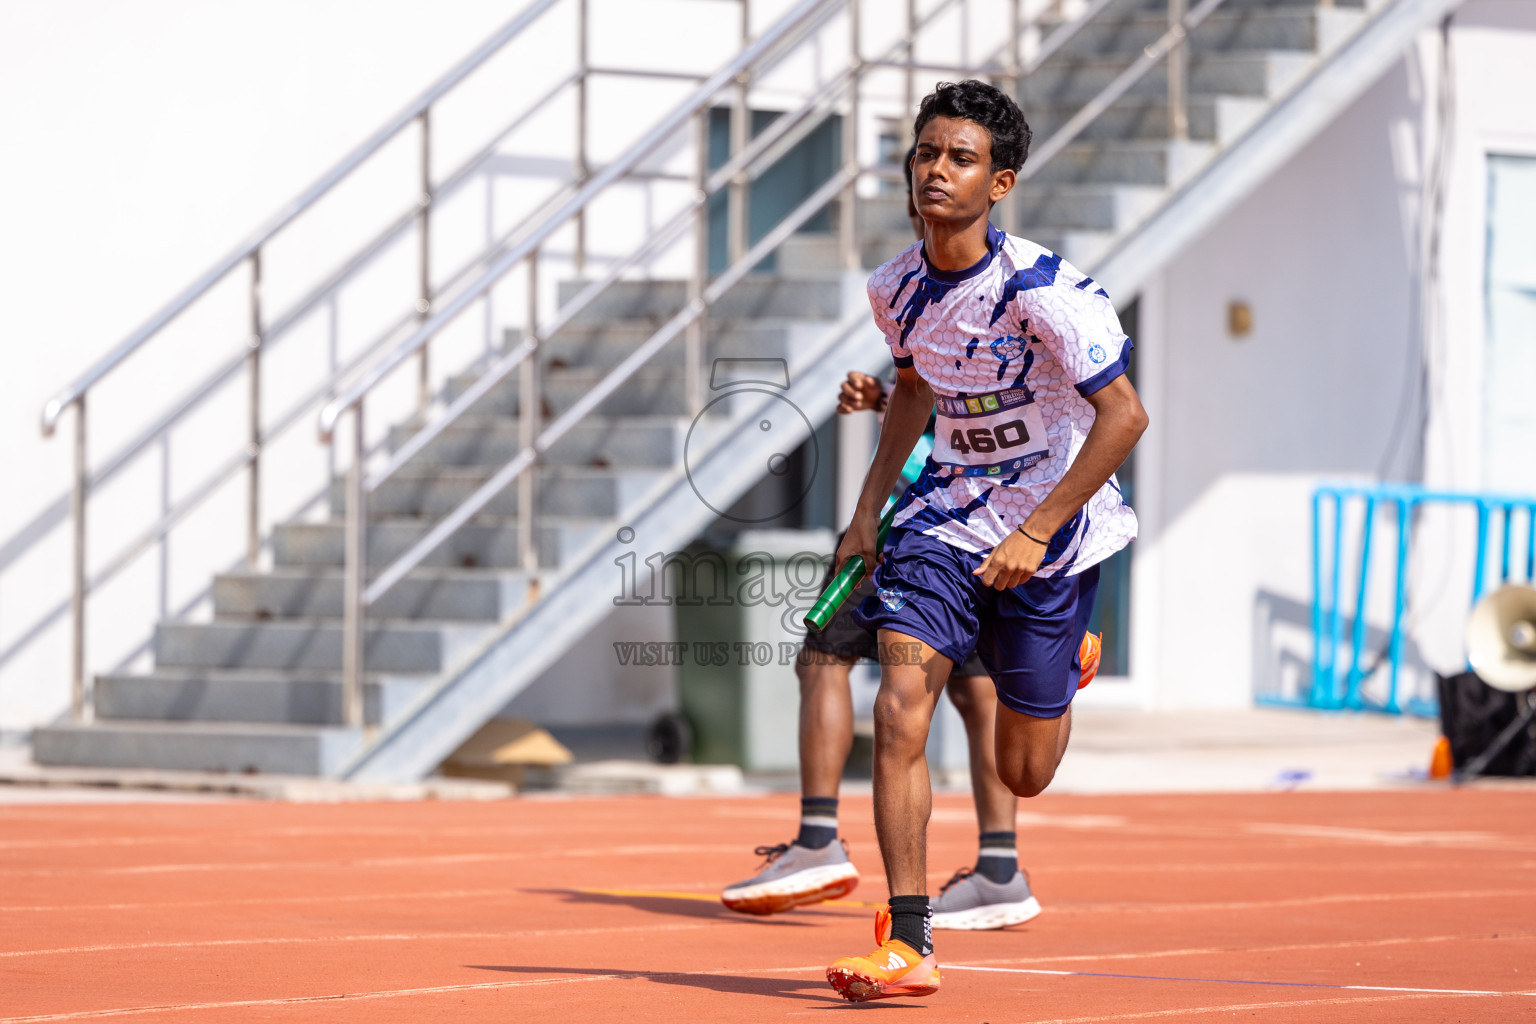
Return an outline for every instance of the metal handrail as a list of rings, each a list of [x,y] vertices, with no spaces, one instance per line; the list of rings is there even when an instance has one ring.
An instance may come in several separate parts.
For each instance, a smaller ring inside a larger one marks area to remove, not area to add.
[[[363,499],[534,354],[542,338],[551,337],[626,273],[679,240],[691,221],[698,230],[709,196],[731,189],[730,270],[707,284],[698,269],[684,308],[541,434],[525,419],[524,448],[485,487],[508,474],[484,502],[524,475],[528,466],[660,348],[687,330],[691,376],[702,348],[702,320],[709,306],[784,239],[839,194],[847,196],[841,229],[845,264],[857,257],[851,187],[861,176],[881,171],[860,165],[850,132],[857,123],[861,78],[874,69],[928,67],[913,60],[913,44],[921,30],[962,0],[941,0],[919,20],[911,4],[906,36],[881,56],[865,59],[859,51],[859,0],[803,0],[710,76],[601,68],[588,63],[584,29],[586,0],[579,0],[580,70],[560,81],[434,187],[427,164],[430,109],[435,102],[560,1],[536,0],[246,241],[45,406],[42,419],[46,435],[70,405],[77,406],[75,518],[75,678],[82,687],[84,597],[160,538],[242,467],[251,470],[248,562],[258,549],[256,488],[261,447],[331,393],[319,415],[320,435],[327,441],[346,412],[355,414],[354,470],[347,501],[347,719],[360,721],[361,628],[365,610],[476,511],[452,513],[363,590]],[[431,339],[521,262],[528,262],[532,283],[541,250],[554,233],[575,221],[578,273],[585,254],[583,219],[592,200],[621,179],[641,181],[640,165],[734,84],[732,153],[724,166],[694,175],[697,195],[629,255],[613,261],[540,328],[532,318],[524,342],[492,361],[484,373],[370,476],[366,471],[362,407],[371,390],[413,356],[421,359],[423,414],[426,410],[426,353]],[[249,445],[171,507],[90,579],[85,577],[83,524],[85,496],[247,366],[251,368],[252,410],[258,408],[260,350],[287,332],[404,235],[414,222],[422,230],[421,289],[418,304],[264,430],[253,411]],[[433,289],[427,267],[427,211],[463,183],[531,113],[574,81],[584,91],[587,75],[612,73],[702,82],[617,159],[598,169],[587,164],[584,127],[578,127],[577,174],[548,200]],[[84,456],[86,392],[196,300],[245,261],[252,262],[252,351],[229,360],[94,475],[87,475]],[[422,198],[263,328],[260,312],[261,247],[355,170],[363,161],[413,123],[421,124],[423,143]],[[741,254],[740,191],[837,110],[846,104],[843,168],[745,254]],[[840,11],[847,14],[853,46],[849,66],[817,85],[807,101],[754,137],[738,136],[749,75],[763,76]],[[1222,0],[1204,0],[1097,97],[1037,152],[1021,178],[1034,174],[1169,52]],[[943,70],[997,76],[1014,84],[1043,64],[1114,0],[1093,0],[1078,17],[1057,27],[1027,62],[1018,57],[1020,3],[1015,0],[1008,42],[983,61]],[[379,349],[408,327],[409,333],[375,361]]]
[[[1203,0],[1197,6],[1173,24],[1165,34],[1146,48],[1142,54],[1074,115],[1043,144],[1019,172],[1018,180],[1022,182],[1034,176],[1048,162],[1062,151],[1099,116],[1185,41],[1187,37],[1224,0]]]
[[[751,181],[759,176],[831,114],[834,102],[859,71],[851,65],[823,84],[820,90],[794,110],[783,113],[703,181],[699,195],[681,208],[667,223],[655,229],[648,240],[569,300],[543,328],[540,336],[547,338],[557,333],[623,274],[675,241],[708,198],[742,176]],[[528,338],[494,362],[432,422],[425,425],[392,454],[386,465],[367,477],[364,491],[372,493],[520,365],[536,346],[538,339]],[[924,25],[959,0],[944,0],[921,21]],[[865,173],[879,173],[878,169],[868,168]]]
[[[836,90],[845,86],[854,73],[850,67],[827,82],[823,90],[794,111],[783,113],[744,148],[708,176],[703,182],[698,194],[629,255],[611,265],[603,277],[589,283],[561,307],[552,320],[541,328],[540,338],[527,338],[488,367],[477,380],[446,408],[441,416],[419,429],[407,442],[393,453],[386,465],[368,476],[364,489],[370,494],[524,362],[541,338],[551,337],[564,327],[621,276],[676,241],[709,198],[731,184],[740,175],[752,181],[772,165],[805,133],[799,130],[811,113],[837,95]],[[821,123],[831,112],[829,108],[811,122],[812,127]]]
[[[84,613],[86,598],[158,539],[163,542],[177,524],[219,490],[219,485],[243,469],[249,476],[246,562],[254,565],[261,547],[259,489],[262,449],[377,354],[378,347],[397,337],[437,296],[455,290],[476,267],[493,258],[539,214],[534,210],[433,289],[427,265],[427,215],[430,208],[456,192],[513,132],[555,95],[594,71],[584,64],[531,102],[484,145],[434,185],[429,175],[430,109],[456,85],[535,22],[558,0],[538,0],[521,12],[258,231],[234,255],[214,267],[45,407],[42,419],[46,436],[69,405],[77,406],[73,490],[36,516],[6,544],[0,556],[9,565],[67,517],[74,520],[72,707],[78,717],[85,708]],[[94,473],[86,463],[85,399],[87,391],[240,263],[242,256],[251,263],[251,332],[248,350],[223,362],[131,441],[111,454]],[[261,246],[315,203],[372,154],[407,127],[414,118],[422,128],[421,197],[279,315],[264,324],[261,309]],[[99,572],[86,572],[84,520],[89,497],[238,375],[244,367],[249,372],[251,413],[247,441],[126,545],[113,553]],[[412,309],[392,323],[273,422],[260,418],[261,355],[398,241],[414,225],[421,236],[421,292]],[[31,637],[57,617],[47,613],[23,634]],[[579,179],[557,185],[548,201],[558,201]],[[427,405],[426,354],[422,353],[421,403]]]
[[[675,240],[689,221],[697,219],[713,193],[751,175],[753,162],[765,153],[776,157],[814,110],[829,105],[845,87],[856,93],[862,73],[891,62],[860,60],[856,37],[849,67],[819,88],[799,109],[776,118],[772,126],[703,180],[697,196],[599,281],[591,282],[558,312],[555,321],[502,356],[434,422],[423,427],[377,472],[369,475],[358,457],[349,476],[344,668],[345,704],[358,706],[363,665],[362,640],[367,610],[460,528],[529,470],[537,459],[662,348],[700,320],[708,307],[800,226],[848,188],[867,168],[845,166],[718,278],[697,295],[559,417],[370,582],[364,580],[366,517],[362,508],[366,498],[538,350],[541,335],[549,338],[632,266]],[[351,410],[357,419],[353,437],[362,438],[362,409],[368,393],[408,359],[479,294],[487,290],[522,260],[536,258],[539,245],[594,198],[706,107],[729,81],[744,76],[757,57],[793,31],[798,22],[826,5],[808,0],[707,80],[664,119],[520,242],[484,271],[480,279],[438,310],[389,356],[322,410],[319,422],[320,438],[330,440],[341,417]],[[1085,15],[1052,35],[1053,51],[1087,21]],[[935,18],[950,1],[946,0],[923,20]]]
[[[91,368],[46,403],[41,420],[43,433],[50,436],[64,410],[81,399],[88,390],[222,279],[237,268],[392,139],[416,121],[425,110],[537,20],[560,0],[533,0],[525,9],[339,162],[310,187],[119,344]]]
[[[701,299],[690,302],[621,361],[571,407],[546,428],[533,443],[521,451],[374,579],[360,597],[365,607],[376,602],[447,539],[534,464],[537,459],[632,376],[636,370],[703,315],[706,310],[794,232],[840,194],[856,177],[845,169],[839,171],[798,206],[705,290]],[[529,344],[521,354],[525,359],[536,347]]]
[[[475,283],[424,321],[398,348],[324,407],[319,418],[320,439],[329,441],[341,416],[360,402],[373,388],[420,349],[471,302],[546,241],[557,230],[585,209],[591,200],[641,162],[654,149],[681,129],[743,71],[782,43],[821,8],[844,0],[801,0],[791,11],[713,74],[614,161],[589,178],[578,191],[516,245],[492,263]]]

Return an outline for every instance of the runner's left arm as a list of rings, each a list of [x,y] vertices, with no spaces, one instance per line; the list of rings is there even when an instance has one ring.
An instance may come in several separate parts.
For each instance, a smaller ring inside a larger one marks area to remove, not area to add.
[[[1112,303],[1102,289],[1090,289],[1091,279],[1073,282],[1059,278],[1053,285],[1021,292],[1012,311],[1020,334],[1031,328],[1035,339],[1049,350],[1074,382],[1076,389],[1095,410],[1095,420],[1074,460],[1052,490],[992,552],[975,572],[987,585],[1004,590],[1026,581],[1039,569],[1053,535],[1085,506],[1125,460],[1148,424],[1148,417],[1125,373],[1133,345],[1122,330]]]
[[[1085,398],[1094,408],[1097,416],[1075,460],[1047,497],[1029,515],[1022,525],[992,551],[976,572],[986,584],[1002,590],[1027,581],[1038,568],[1048,547],[1024,535],[1047,541],[1082,508],[1124,462],[1148,425],[1148,418],[1131,383],[1122,375]]]
[[[878,561],[877,524],[880,513],[897,480],[908,457],[926,428],[934,403],[932,389],[912,366],[900,367],[882,426],[876,452],[870,466],[851,522],[835,556],[835,565],[841,566],[853,555],[863,556],[866,568],[871,571]]]

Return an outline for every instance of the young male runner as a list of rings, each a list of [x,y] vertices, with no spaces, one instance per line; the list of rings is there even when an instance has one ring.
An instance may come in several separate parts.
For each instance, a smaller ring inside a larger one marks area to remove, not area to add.
[[[800,686],[799,752],[802,818],[799,833],[791,843],[756,848],[768,861],[755,876],[727,887],[720,897],[726,907],[743,913],[767,915],[847,895],[860,878],[837,834],[838,791],[853,737],[850,670],[859,659],[877,659],[877,636],[852,620],[853,608],[875,592],[870,578],[864,578],[822,632],[808,634],[795,666]],[[974,652],[949,674],[946,689],[966,728],[972,788],[980,833],[975,867],[958,869],[941,890],[933,908],[932,927],[942,929],[995,929],[1023,923],[1040,914],[1040,906],[1019,866],[1016,845],[1016,798],[998,779],[993,753],[996,691]],[[838,414],[885,410],[886,390],[879,379],[852,370],[839,391]],[[1082,655],[1086,659],[1080,685],[1086,685],[1097,668],[1098,638],[1084,635]],[[911,200],[911,151],[906,158],[908,214],[920,239],[923,227]],[[903,479],[918,478],[911,459],[900,473]],[[926,462],[922,444],[913,455],[919,469]]]
[[[875,589],[866,576],[822,632],[808,634],[795,666],[800,688],[799,753],[802,798],[800,831],[790,843],[756,849],[768,861],[755,876],[727,887],[720,897],[726,907],[744,913],[765,915],[844,896],[857,885],[859,875],[837,833],[838,791],[855,732],[849,672],[859,659],[877,659],[877,636],[852,620],[852,609]],[[1015,825],[1017,799],[999,780],[992,752],[996,701],[993,685],[974,654],[952,669],[945,687],[965,726],[970,758],[970,773],[980,835],[975,867],[957,870],[935,904],[933,927],[974,930],[1000,928],[1025,922],[1040,914],[1040,907],[1018,862]],[[885,404],[881,382],[853,371],[841,389],[837,411],[842,414],[879,409]]]
[[[922,103],[915,123],[914,198],[926,238],[874,272],[869,285],[870,304],[895,358],[898,374],[873,462],[835,564],[857,554],[876,565],[876,516],[931,411],[937,405],[936,446],[930,465],[907,492],[874,574],[878,596],[864,601],[856,617],[890,650],[901,644],[916,657],[884,660],[875,711],[874,799],[876,824],[891,897],[876,919],[877,950],[829,965],[828,981],[849,1000],[932,994],[941,980],[932,949],[926,888],[926,829],[932,802],[924,748],[931,717],[952,665],[975,648],[997,687],[996,759],[999,778],[1018,796],[1035,796],[1050,783],[1067,743],[1078,674],[1072,664],[1093,603],[1098,563],[1135,537],[1136,521],[1112,477],[1145,429],[1147,417],[1124,374],[1131,348],[1105,292],[1054,253],[991,227],[989,209],[1009,192],[1027,153],[1030,131],[1014,101],[990,85],[942,82]]]

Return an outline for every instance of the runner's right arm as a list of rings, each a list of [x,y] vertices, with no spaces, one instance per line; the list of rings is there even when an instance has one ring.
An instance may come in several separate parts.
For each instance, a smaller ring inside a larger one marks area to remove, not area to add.
[[[878,518],[887,499],[895,486],[904,464],[926,427],[934,406],[933,391],[912,366],[898,368],[896,382],[891,392],[875,455],[869,469],[851,522],[835,557],[835,564],[841,567],[852,555],[861,555],[867,567],[872,570],[877,561],[876,545]]]

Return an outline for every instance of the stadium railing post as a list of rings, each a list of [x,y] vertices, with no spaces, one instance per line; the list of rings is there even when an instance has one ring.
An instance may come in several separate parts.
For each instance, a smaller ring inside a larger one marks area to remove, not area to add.
[[[520,369],[519,424],[519,446],[521,451],[531,451],[539,432],[542,407],[538,374],[539,342],[538,289],[538,263],[539,249],[535,249],[528,257],[527,306],[526,332],[530,348]],[[534,525],[535,507],[534,474],[531,466],[518,477],[518,528],[520,565],[526,573],[536,572],[538,564]]]
[[[1179,36],[1167,55],[1167,77],[1168,121],[1169,139],[1182,142],[1188,138],[1187,86],[1188,78],[1189,48],[1183,34],[1183,23],[1187,13],[1187,0],[1168,0],[1168,23],[1170,31],[1179,31]]]
[[[424,322],[430,315],[433,297],[430,272],[430,234],[431,210],[434,198],[430,167],[431,125],[429,105],[419,116],[419,188],[417,222],[419,254],[419,277],[416,307],[419,322]],[[429,343],[421,346],[418,359],[418,383],[417,406],[418,412],[424,419],[431,402]]]
[[[75,442],[73,448],[73,482],[71,494],[72,539],[71,650],[71,714],[76,721],[86,721],[89,710],[85,665],[86,575],[86,505],[89,482],[87,472],[87,421],[86,392],[81,392],[75,401]]]
[[[360,727],[363,721],[362,690],[365,618],[366,614],[363,591],[366,561],[366,450],[364,401],[359,400],[353,408],[353,452],[346,483],[343,651],[343,720],[348,727]]]
[[[261,419],[261,359],[264,337],[261,296],[262,274],[262,249],[258,247],[251,253],[249,299],[251,332],[248,341],[247,369],[248,379],[248,482],[246,536],[246,562],[249,569],[256,570],[260,552],[260,489],[262,442]]]
[[[850,179],[840,199],[840,225],[842,266],[846,270],[859,270],[861,263],[857,234],[857,219],[856,200],[858,175],[860,168],[858,149],[858,126],[863,69],[860,39],[860,0],[847,0],[850,77],[847,108],[842,132],[843,164]]]

